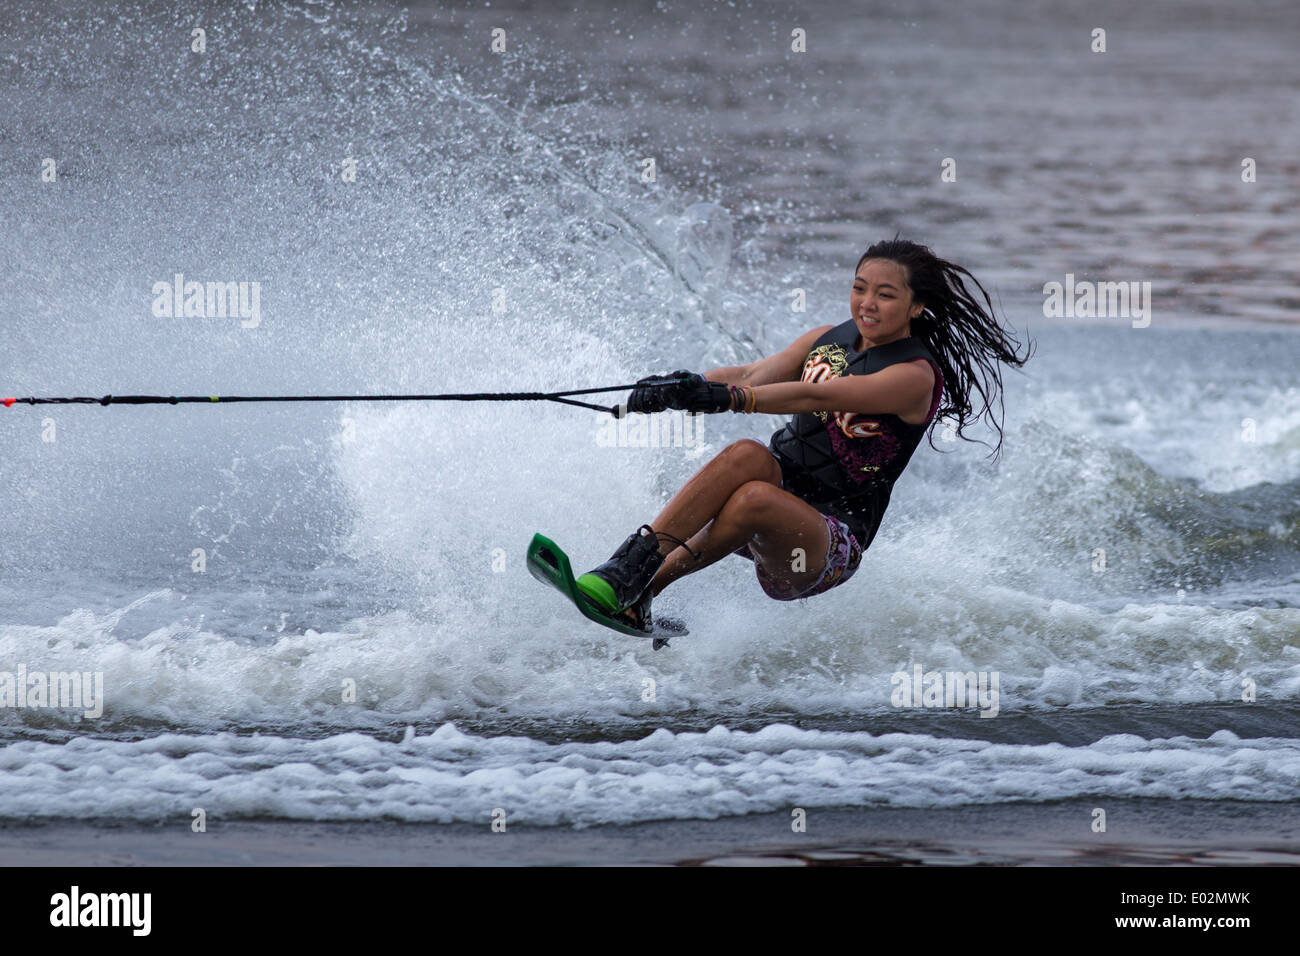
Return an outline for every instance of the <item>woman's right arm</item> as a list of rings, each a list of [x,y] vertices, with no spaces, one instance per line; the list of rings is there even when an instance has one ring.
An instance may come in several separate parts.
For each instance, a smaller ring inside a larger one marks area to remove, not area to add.
[[[835,326],[825,325],[811,330],[798,338],[789,346],[780,352],[745,366],[725,367],[703,373],[706,380],[734,385],[745,385],[754,386],[782,382],[800,380],[804,362],[815,341]]]

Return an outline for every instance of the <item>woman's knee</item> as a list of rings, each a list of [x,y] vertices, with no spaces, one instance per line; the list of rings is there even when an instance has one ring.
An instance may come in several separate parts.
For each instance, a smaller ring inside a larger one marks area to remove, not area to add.
[[[736,465],[760,476],[763,483],[780,487],[782,480],[781,468],[767,446],[753,439],[742,439],[728,445],[723,451]]]
[[[769,523],[769,519],[777,514],[781,505],[780,497],[784,494],[778,487],[769,482],[760,480],[750,480],[739,486],[727,500],[725,508],[731,510],[736,517],[742,516],[749,522],[760,526]]]

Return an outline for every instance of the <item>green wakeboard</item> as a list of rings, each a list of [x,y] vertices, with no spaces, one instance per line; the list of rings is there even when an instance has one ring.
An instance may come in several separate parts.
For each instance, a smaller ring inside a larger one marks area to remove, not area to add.
[[[527,550],[527,567],[532,576],[542,583],[554,588],[571,601],[585,617],[601,625],[628,635],[652,638],[655,650],[667,645],[669,638],[689,634],[684,624],[678,619],[654,616],[652,629],[648,631],[638,629],[620,617],[612,617],[594,603],[592,599],[578,588],[568,556],[551,540],[540,534],[535,534]]]

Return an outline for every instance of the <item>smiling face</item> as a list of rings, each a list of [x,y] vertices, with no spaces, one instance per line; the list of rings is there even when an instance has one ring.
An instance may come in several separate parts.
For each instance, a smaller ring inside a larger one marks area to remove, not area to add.
[[[870,259],[861,263],[855,275],[850,298],[851,315],[859,331],[858,352],[911,336],[910,322],[923,312],[923,303],[914,300],[904,268],[893,261],[881,259]]]

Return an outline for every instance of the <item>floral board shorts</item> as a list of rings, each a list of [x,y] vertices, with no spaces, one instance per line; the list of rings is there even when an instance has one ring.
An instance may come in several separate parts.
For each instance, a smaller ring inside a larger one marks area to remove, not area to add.
[[[849,580],[857,570],[862,556],[862,550],[854,536],[843,522],[836,518],[823,514],[828,526],[830,540],[824,569],[816,582],[801,591],[794,591],[786,583],[771,579],[765,574],[762,565],[755,561],[756,572],[760,584],[767,595],[776,600],[787,601],[806,598],[822,593]],[[753,561],[754,557],[747,544],[732,553]]]

